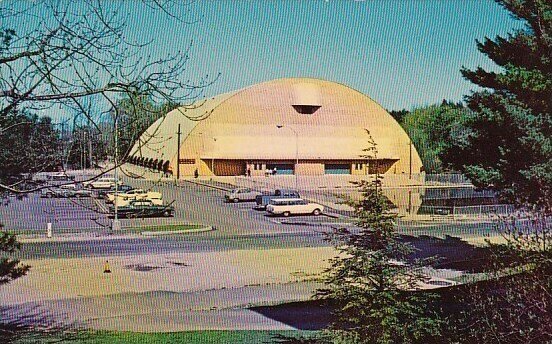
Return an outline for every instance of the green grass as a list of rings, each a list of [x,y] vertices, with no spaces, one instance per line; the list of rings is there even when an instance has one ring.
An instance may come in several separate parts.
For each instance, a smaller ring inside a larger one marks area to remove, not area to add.
[[[206,227],[206,225],[200,224],[172,224],[174,225],[168,224],[170,225],[153,225],[147,226],[131,227],[125,230],[133,231],[146,232],[150,231],[152,232],[175,231],[184,231],[200,229]]]
[[[207,226],[203,224],[170,224],[166,225],[154,225],[138,226],[124,227],[115,234],[136,233],[147,231],[182,231],[199,229]],[[53,228],[54,236],[57,234],[77,234],[91,232],[97,232],[102,229],[85,229],[63,228]],[[45,235],[46,231],[46,227],[42,230],[30,230],[26,229],[10,230],[2,230],[4,231],[18,235]]]
[[[317,332],[311,331],[280,331],[242,330],[240,331],[196,331],[165,333],[146,333],[124,332],[107,332],[103,331],[95,332],[83,332],[76,334],[54,334],[42,335],[38,333],[29,334],[13,342],[18,344],[37,343],[52,343],[101,344],[105,343],[114,344],[154,343],[157,344],[179,343],[194,344],[212,344],[217,343],[248,344],[279,343],[278,338],[284,337],[311,336]]]

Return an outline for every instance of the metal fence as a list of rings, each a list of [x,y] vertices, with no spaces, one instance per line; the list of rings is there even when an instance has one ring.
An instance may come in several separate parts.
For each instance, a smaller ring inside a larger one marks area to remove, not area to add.
[[[470,180],[466,176],[462,174],[456,173],[443,173],[439,174],[425,174],[425,180],[426,184],[445,184],[443,185],[452,184],[471,184]]]

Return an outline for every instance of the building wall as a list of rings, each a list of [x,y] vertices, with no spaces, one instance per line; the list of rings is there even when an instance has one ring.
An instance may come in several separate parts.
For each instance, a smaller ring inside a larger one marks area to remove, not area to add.
[[[298,175],[309,175],[313,176],[320,175],[324,175],[324,164],[321,162],[301,162],[300,160],[297,170]]]

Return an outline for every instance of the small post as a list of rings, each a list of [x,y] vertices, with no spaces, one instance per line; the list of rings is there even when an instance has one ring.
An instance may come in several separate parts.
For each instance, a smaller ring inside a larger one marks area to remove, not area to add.
[[[52,236],[52,223],[48,222],[50,223],[47,223],[47,238],[51,238]]]
[[[110,266],[109,267],[109,263],[106,259],[106,261],[104,265],[104,269],[103,273],[111,273]]]

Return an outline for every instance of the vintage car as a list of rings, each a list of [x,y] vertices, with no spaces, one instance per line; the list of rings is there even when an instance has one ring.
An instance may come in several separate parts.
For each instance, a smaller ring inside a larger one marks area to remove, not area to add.
[[[262,193],[257,191],[255,191],[249,188],[238,188],[231,190],[229,193],[225,194],[225,200],[228,202],[232,202],[236,203],[242,201],[255,201],[257,196],[262,195]]]
[[[137,200],[148,200],[152,201],[155,205],[162,205],[163,203],[162,194],[158,192],[148,191],[141,189],[134,189],[125,193],[117,194],[116,198],[114,193],[110,196],[108,193],[108,202],[113,203],[117,202],[117,206],[122,206],[127,205],[130,201]]]
[[[174,216],[174,207],[169,205],[162,205],[155,204],[150,200],[143,200],[135,200],[129,201],[127,205],[117,207],[117,211],[118,217],[126,218],[149,217],[156,217],[160,216],[167,217]],[[110,206],[111,213],[114,213],[114,206]]]
[[[116,183],[115,178],[111,177],[100,177],[100,178],[89,181],[83,182],[83,184],[85,188],[94,189],[109,189],[113,187],[117,184],[122,184],[121,180]]]
[[[295,190],[281,189],[277,189],[271,194],[264,194],[256,196],[255,200],[258,208],[265,208],[269,204],[272,199],[289,198],[300,198],[300,197],[299,193]]]
[[[98,191],[98,198],[104,198],[104,200],[108,203],[113,203],[113,201],[115,193],[115,187],[113,187],[108,190],[102,190]],[[118,195],[127,193],[133,190],[134,188],[128,185],[124,184],[117,186],[117,189]]]
[[[47,198],[69,198],[73,197],[77,198],[84,197],[92,197],[92,192],[88,190],[81,190],[69,188],[57,187],[46,188],[41,190],[40,197]]]
[[[306,214],[319,215],[323,212],[324,208],[322,205],[315,203],[310,202],[306,200],[299,198],[279,198],[275,199],[272,199],[266,208],[267,212],[276,215],[282,215],[286,217],[291,215],[302,214]]]

